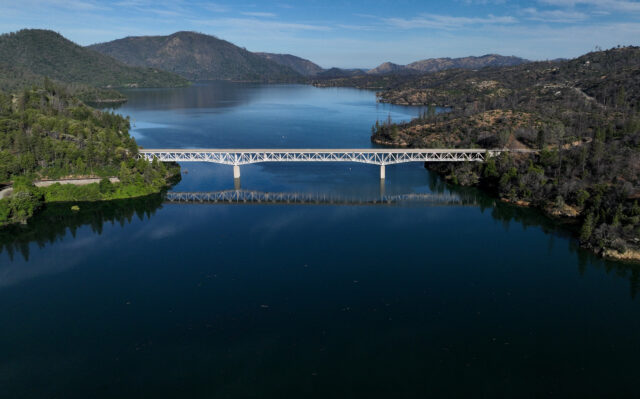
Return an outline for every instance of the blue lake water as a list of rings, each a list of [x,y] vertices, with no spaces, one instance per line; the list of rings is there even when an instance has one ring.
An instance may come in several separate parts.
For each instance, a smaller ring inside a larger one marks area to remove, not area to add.
[[[246,192],[316,196],[318,204],[251,203],[169,203],[160,198],[104,204],[80,204],[81,212],[73,215],[53,206],[30,225],[0,236],[0,398],[56,398],[435,397],[639,397],[640,353],[640,268],[599,259],[578,248],[569,231],[533,211],[502,204],[476,190],[448,186],[418,163],[387,166],[387,180],[382,187],[376,166],[344,163],[243,165],[240,188]],[[407,120],[421,112],[416,108],[376,104],[374,92],[351,89],[321,89],[308,86],[213,83],[184,88],[128,91],[129,102],[116,111],[132,118],[132,133],[142,147],[261,148],[370,148],[371,127],[377,119]],[[184,175],[172,192],[235,192],[230,165],[183,164]],[[384,205],[369,200],[406,194],[430,195],[435,201],[402,201]],[[342,199],[330,204],[326,197]]]

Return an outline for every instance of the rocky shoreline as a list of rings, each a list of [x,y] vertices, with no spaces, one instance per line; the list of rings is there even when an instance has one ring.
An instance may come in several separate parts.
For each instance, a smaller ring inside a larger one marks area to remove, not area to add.
[[[507,198],[498,196],[497,199],[503,202],[520,207],[537,209],[545,216],[560,222],[566,225],[576,224],[579,218],[582,214],[582,210],[577,209],[567,204],[561,206],[548,202],[542,206],[523,200],[514,200]],[[596,248],[590,245],[580,245],[585,249],[589,250],[595,254],[604,258],[620,261],[636,263],[640,264],[640,240],[634,244],[639,248],[629,248],[622,252],[612,248]],[[462,184],[452,181],[451,175],[448,175],[442,164],[433,164],[425,163],[425,168],[439,175],[443,178],[450,184],[454,184],[460,186],[474,187],[484,191],[493,196],[496,193],[484,186],[482,179],[470,184]]]

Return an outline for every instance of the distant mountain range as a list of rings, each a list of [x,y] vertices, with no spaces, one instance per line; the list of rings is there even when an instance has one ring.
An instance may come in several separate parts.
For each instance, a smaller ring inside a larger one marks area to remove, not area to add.
[[[187,85],[188,81],[174,74],[162,70],[129,66],[112,58],[75,44],[57,33],[47,30],[26,29],[13,33],[0,35],[0,88],[15,90],[35,84],[42,84],[45,76],[53,80],[65,83],[103,88],[112,87],[151,87]]]
[[[351,77],[366,74],[366,69],[346,69],[338,68],[334,67],[329,69],[324,70],[316,75],[315,78],[326,79],[332,79],[346,77]]]
[[[221,80],[274,82],[301,81],[303,77],[291,67],[274,61],[267,56],[256,54],[239,47],[227,41],[212,36],[194,32],[183,31],[166,36],[150,36],[128,37],[109,42],[91,45],[88,48],[117,59],[126,64],[136,66],[152,67],[172,72],[190,80]],[[279,56],[275,57],[285,63],[285,56]]]
[[[489,54],[478,57],[448,58],[435,58],[418,61],[405,65],[400,65],[389,62],[385,62],[377,67],[367,71],[367,74],[374,75],[397,74],[420,74],[431,73],[449,69],[478,69],[486,67],[498,67],[519,65],[531,61],[513,56],[503,56],[495,54]]]
[[[363,76],[404,75],[419,75],[455,68],[472,69],[518,65],[529,61],[516,57],[491,54],[477,57],[427,59],[403,65],[386,62],[371,70],[359,69],[323,68],[309,60],[288,54],[255,53],[213,36],[194,32],[179,32],[166,36],[148,36],[130,37],[84,47],[77,45],[57,33],[48,30],[26,29],[18,32],[0,35],[0,89],[14,91],[36,84],[41,84],[45,76],[57,82],[68,83],[67,88],[85,99],[120,100],[124,98],[122,94],[104,89],[127,87],[166,87],[187,85],[188,81],[209,80],[221,80],[267,82],[307,82],[311,79],[316,81]]]
[[[253,53],[224,40],[209,35],[193,32],[178,32],[168,36],[151,36],[131,37],[89,46],[89,48],[117,59],[129,65],[151,67],[173,72],[190,80],[222,80],[278,82],[301,81],[305,78],[329,79],[361,75],[412,74],[421,74],[456,68],[471,69],[517,65],[530,61],[517,57],[492,54],[476,57],[426,59],[406,65],[400,65],[387,62],[371,70],[361,69],[323,68],[309,60],[289,54],[277,54],[261,52]]]
[[[504,56],[492,54],[482,56],[476,57],[473,56],[460,58],[435,58],[418,61],[406,65],[402,65],[386,62],[375,68],[369,70],[363,69],[350,69],[332,68],[315,73],[312,77],[320,80],[327,79],[348,78],[357,76],[376,75],[417,75],[431,73],[449,69],[480,69],[486,67],[491,67],[514,66],[531,61],[513,56]]]

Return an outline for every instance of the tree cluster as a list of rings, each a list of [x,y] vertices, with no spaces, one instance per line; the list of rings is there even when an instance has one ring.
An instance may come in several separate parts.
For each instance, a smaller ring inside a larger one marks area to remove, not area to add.
[[[0,224],[26,220],[41,206],[42,201],[64,201],[97,200],[132,197],[156,192],[167,185],[167,179],[176,172],[174,165],[168,169],[164,164],[136,159],[138,148],[134,139],[128,135],[129,120],[113,113],[98,111],[86,105],[66,91],[64,86],[59,86],[46,79],[43,88],[22,91],[17,94],[0,93],[0,184],[14,184],[14,193],[10,199],[0,200]],[[73,177],[103,177],[118,176],[121,182],[114,185],[107,179],[100,184],[80,186],[58,184],[37,189],[27,182],[34,180]]]
[[[640,47],[627,47],[587,54],[574,60],[550,63],[534,63],[511,67],[473,71],[449,71],[423,76],[406,83],[403,78],[396,88],[382,93],[382,98],[392,102],[449,106],[452,112],[440,113],[427,112],[409,123],[397,125],[381,124],[374,126],[372,140],[377,143],[418,147],[442,147],[536,149],[539,153],[528,155],[516,154],[490,159],[482,165],[430,165],[456,183],[469,185],[480,184],[493,190],[501,197],[512,202],[527,203],[543,208],[550,214],[578,218],[581,222],[580,240],[585,245],[600,251],[611,249],[621,252],[640,248],[640,95]]]

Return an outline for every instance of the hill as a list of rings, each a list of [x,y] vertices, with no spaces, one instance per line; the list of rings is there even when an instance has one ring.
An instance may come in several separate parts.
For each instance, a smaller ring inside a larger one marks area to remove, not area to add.
[[[630,260],[640,260],[640,96],[640,47],[624,47],[591,53],[569,61],[529,63],[525,65],[481,69],[476,71],[459,69],[438,72],[409,79],[405,77],[389,78],[386,82],[389,88],[377,94],[382,101],[398,104],[427,105],[429,111],[409,123],[397,124],[388,122],[375,124],[372,140],[378,144],[415,147],[504,148],[539,150],[536,154],[504,154],[483,164],[427,165],[455,184],[480,185],[494,192],[505,201],[541,208],[550,215],[572,219],[582,226],[579,233],[581,244],[607,256]],[[436,115],[434,106],[449,107],[451,112]]]
[[[179,174],[179,166],[137,159],[138,146],[128,132],[130,126],[129,119],[113,113],[99,111],[88,106],[59,86],[47,80],[46,87],[26,89],[16,94],[0,92],[0,186],[13,182],[13,192],[8,198],[0,199],[0,226],[24,221],[35,214],[46,202],[85,201],[110,200],[143,196],[160,192]],[[102,182],[82,186],[56,184],[46,187],[36,187],[31,184],[31,180],[68,178],[103,177]],[[106,177],[118,177],[116,184]]]
[[[288,54],[278,54],[258,52],[256,54],[267,59],[289,68],[304,76],[314,76],[323,71],[324,69],[318,65],[306,59]]]
[[[170,71],[190,80],[223,80],[279,82],[302,81],[302,76],[291,68],[279,64],[262,56],[252,53],[229,42],[209,35],[185,31],[166,36],[150,36],[128,37],[105,43],[95,44],[87,48],[115,58],[128,65],[150,67]]]
[[[134,67],[128,66],[112,58],[73,43],[54,31],[30,29],[7,34],[0,35],[0,88],[11,91],[42,83],[45,76],[59,82],[83,86],[82,91],[92,91],[91,87],[95,88],[132,87],[152,87],[179,86],[189,84],[186,80],[174,74],[154,69]]]
[[[407,73],[409,72],[405,66],[389,62],[386,62],[368,71],[367,70],[367,74],[372,75],[377,75],[397,73]]]
[[[357,76],[365,75],[366,74],[365,70],[359,69],[345,69],[333,67],[333,68],[328,69],[318,73],[313,77],[320,79],[326,79],[347,78]]]
[[[495,54],[489,54],[478,57],[473,56],[460,58],[435,58],[418,61],[405,65],[400,65],[386,62],[377,67],[366,72],[371,75],[394,74],[421,74],[441,71],[443,70],[460,68],[465,69],[478,69],[486,67],[497,67],[519,65],[530,61],[514,56],[503,56]]]

